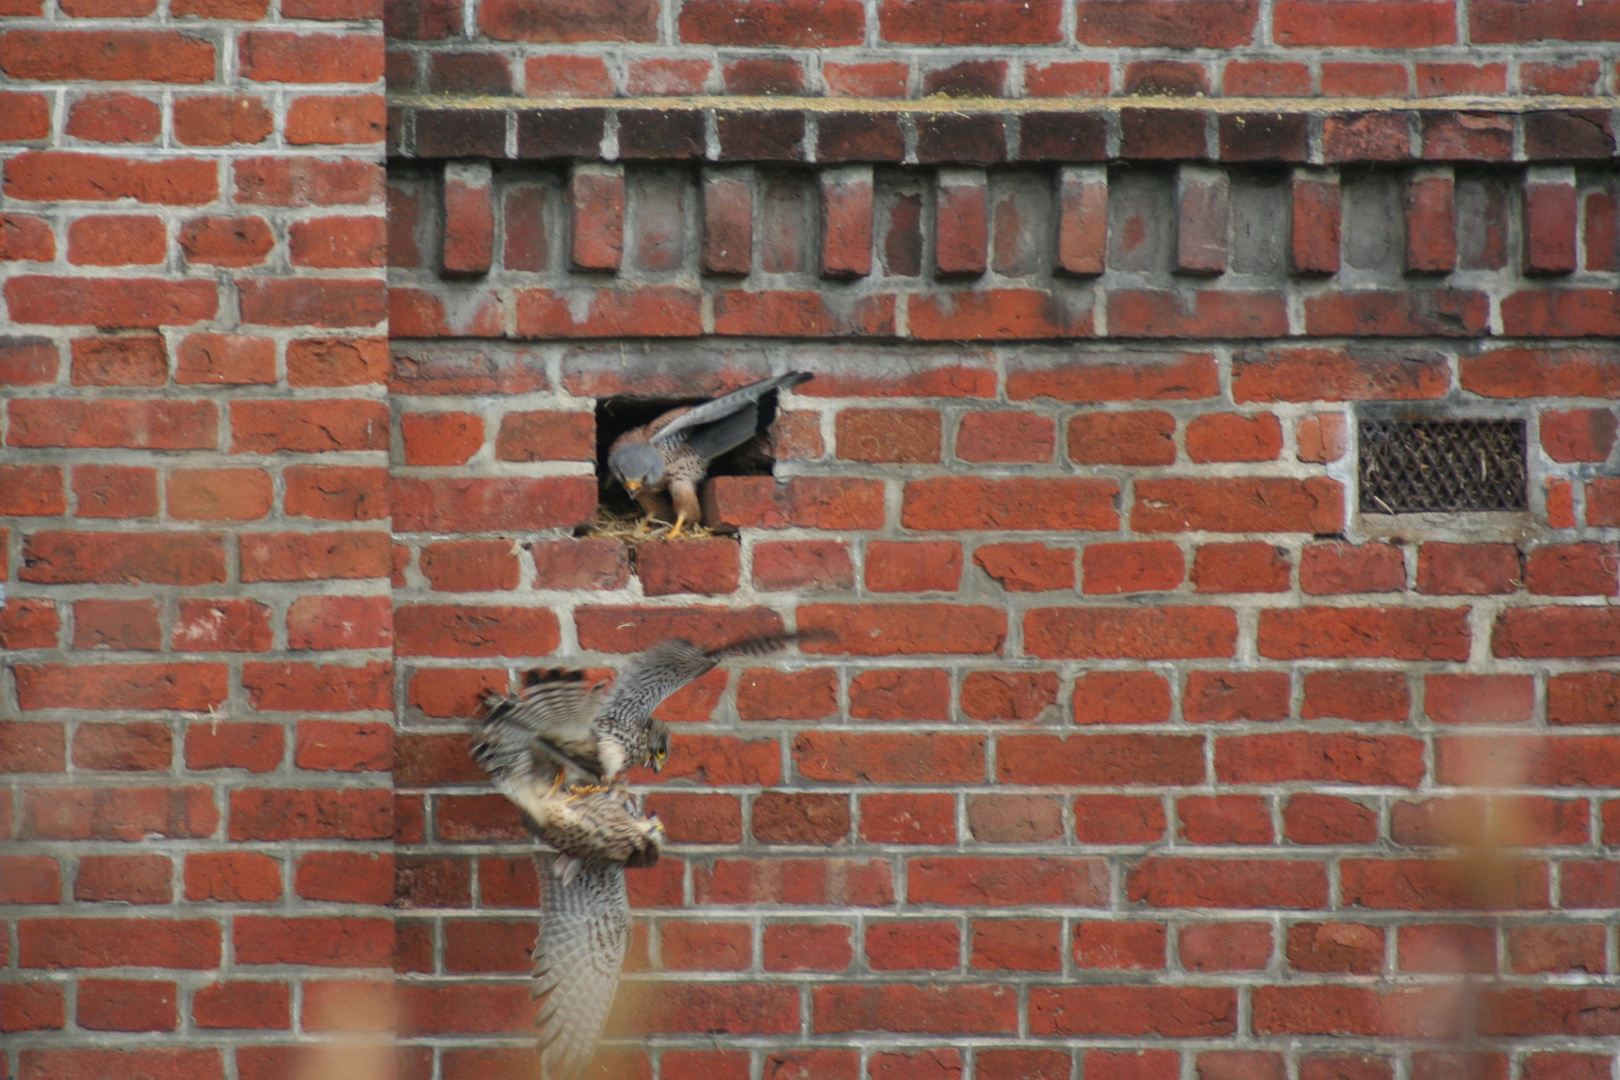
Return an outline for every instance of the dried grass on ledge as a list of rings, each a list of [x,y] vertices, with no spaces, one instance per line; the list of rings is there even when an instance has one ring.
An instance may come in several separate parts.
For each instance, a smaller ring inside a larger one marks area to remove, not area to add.
[[[605,508],[599,508],[589,530],[585,535],[592,537],[602,537],[616,539],[635,547],[650,542],[661,541],[673,527],[673,523],[654,520],[652,528],[645,532],[638,531],[643,519],[639,514],[618,515]],[[706,539],[717,535],[713,530],[699,523],[688,522],[677,542],[683,539]]]

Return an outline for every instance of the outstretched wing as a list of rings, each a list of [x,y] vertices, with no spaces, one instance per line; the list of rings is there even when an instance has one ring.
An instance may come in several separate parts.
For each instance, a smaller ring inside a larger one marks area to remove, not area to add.
[[[533,997],[547,995],[536,1020],[540,1033],[537,1043],[546,1080],[574,1080],[591,1060],[607,1019],[630,938],[631,922],[623,866],[611,863],[589,862],[565,885],[553,872],[548,857],[536,856],[542,887],[542,918],[535,954]]]
[[[791,372],[783,375],[759,381],[689,409],[651,434],[651,440],[655,445],[670,446],[683,440],[706,462],[746,442],[757,430],[759,400],[765,393],[798,385],[812,378],[811,373]]]
[[[501,785],[519,786],[535,778],[536,754],[564,767],[571,765],[590,773],[600,773],[593,721],[604,695],[601,685],[587,685],[583,671],[554,670],[531,672],[517,696],[493,699],[480,724],[473,751],[477,761]],[[550,770],[542,769],[547,783],[551,780]]]
[[[714,668],[718,662],[702,650],[684,640],[670,639],[659,643],[635,656],[616,678],[601,707],[601,716],[619,719],[635,718],[645,721],[656,706],[672,693]]]

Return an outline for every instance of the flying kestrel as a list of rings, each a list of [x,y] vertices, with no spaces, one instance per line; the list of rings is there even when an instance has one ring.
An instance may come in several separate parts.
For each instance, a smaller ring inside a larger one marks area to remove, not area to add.
[[[669,751],[669,728],[651,713],[665,698],[729,657],[772,652],[796,638],[785,634],[748,639],[706,651],[683,640],[665,640],[635,657],[607,690],[580,671],[533,671],[517,696],[492,698],[479,726],[472,753],[502,793],[519,808],[529,829],[558,853],[553,857],[537,856],[543,899],[532,994],[546,997],[537,1019],[543,1074],[551,1080],[571,1080],[588,1065],[607,1018],[632,930],[624,870],[654,865],[661,854],[664,830],[657,817],[639,817],[621,778],[625,769],[647,763],[661,769]]]
[[[699,405],[668,410],[651,422],[621,434],[611,446],[607,462],[612,473],[641,506],[647,518],[656,518],[663,510],[662,496],[667,494],[673,504],[675,523],[668,538],[678,537],[687,522],[701,519],[696,486],[706,477],[709,462],[746,442],[759,431],[759,400],[767,393],[799,385],[813,377],[810,373],[792,372],[753,383]]]

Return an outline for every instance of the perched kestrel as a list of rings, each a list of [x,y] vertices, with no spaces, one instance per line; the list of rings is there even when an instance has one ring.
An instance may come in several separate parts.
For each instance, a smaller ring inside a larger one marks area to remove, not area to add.
[[[492,698],[479,726],[472,753],[502,793],[519,808],[530,831],[557,851],[555,857],[537,855],[543,899],[532,994],[547,997],[537,1017],[543,1073],[552,1080],[575,1078],[589,1062],[606,1021],[630,937],[631,925],[624,870],[654,865],[661,854],[664,831],[656,817],[640,818],[621,778],[625,769],[647,763],[661,769],[669,751],[669,728],[651,713],[666,697],[730,657],[771,652],[796,639],[786,634],[748,639],[706,651],[683,640],[666,640],[633,658],[608,689],[576,670],[533,671],[517,696]]]
[[[799,385],[813,377],[810,373],[792,372],[753,383],[699,405],[681,407],[665,412],[651,422],[623,433],[612,443],[607,462],[612,473],[641,506],[648,519],[658,517],[663,507],[661,498],[666,492],[673,504],[675,523],[668,538],[678,537],[686,522],[701,519],[696,486],[706,477],[709,462],[746,442],[759,431],[759,400],[767,393]]]

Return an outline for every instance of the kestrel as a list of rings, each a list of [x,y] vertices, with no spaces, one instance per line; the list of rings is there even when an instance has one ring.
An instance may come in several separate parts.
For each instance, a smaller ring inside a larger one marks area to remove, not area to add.
[[[612,443],[607,461],[612,474],[639,503],[648,519],[658,517],[662,509],[661,496],[667,493],[672,502],[676,520],[668,538],[678,537],[686,523],[701,518],[696,486],[706,477],[709,462],[746,442],[759,431],[759,400],[767,393],[798,385],[814,377],[808,372],[791,372],[745,386],[705,403],[669,410],[649,423],[625,432]]]
[[[472,752],[503,794],[518,806],[530,831],[558,852],[553,858],[538,855],[542,897],[540,931],[534,951],[534,996],[547,996],[537,1018],[543,1074],[553,1080],[574,1078],[587,1066],[606,1021],[632,931],[624,869],[654,865],[661,852],[665,829],[656,817],[639,817],[621,778],[625,769],[646,763],[661,768],[669,752],[669,730],[652,712],[669,695],[730,657],[770,653],[797,638],[787,633],[748,639],[708,651],[681,640],[665,640],[635,657],[607,690],[580,671],[559,670],[531,672],[517,696],[492,698],[480,723]]]

